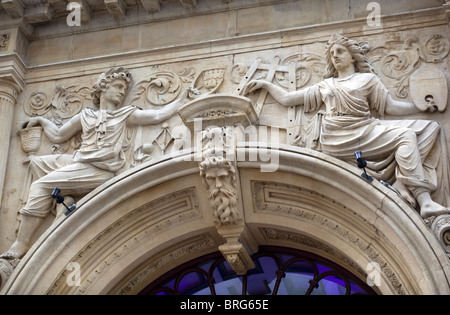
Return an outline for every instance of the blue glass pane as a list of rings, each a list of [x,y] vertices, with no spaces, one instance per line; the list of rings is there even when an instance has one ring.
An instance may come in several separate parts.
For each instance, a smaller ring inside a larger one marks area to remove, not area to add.
[[[277,294],[280,295],[305,295],[310,287],[310,280],[313,279],[313,274],[290,273],[286,273],[286,276],[281,281]]]
[[[261,257],[254,261],[257,268],[251,270],[248,274],[247,285],[247,293],[250,295],[263,295],[272,294],[277,278],[277,273],[278,267],[275,260],[271,257]]]
[[[242,295],[242,277],[238,277],[236,273],[232,269],[227,262],[223,262],[218,264],[213,273],[213,277],[215,281],[215,290],[217,295]]]
[[[209,287],[206,281],[206,278],[202,273],[198,272],[191,272],[184,276],[181,280],[178,286],[178,290],[181,294],[186,295],[193,294],[198,291],[207,288],[209,291]]]
[[[331,268],[321,264],[317,263],[316,262],[317,269],[318,267],[319,274],[321,274],[328,271],[332,271],[334,269],[331,269]]]
[[[314,291],[310,294],[313,295],[345,295],[346,291],[345,282],[341,279],[334,276],[328,276],[319,281],[319,287],[313,290]]]
[[[351,293],[352,294],[367,294],[367,292],[359,286],[352,281],[350,281]]]
[[[302,256],[301,251],[297,257],[292,250],[284,252],[281,247],[279,252],[274,250],[262,252],[262,256],[253,259],[256,268],[248,271],[247,276],[238,276],[220,254],[216,256],[189,266],[181,271],[178,275],[165,280],[163,285],[155,288],[152,294],[163,295],[179,294],[186,295],[208,295],[212,294],[223,295],[241,295],[245,284],[247,295],[265,295],[269,294],[288,295],[302,295],[306,294],[321,295],[368,294],[374,293],[371,289],[358,280],[339,268],[332,268],[333,263],[319,263],[320,257],[313,259],[312,255]],[[321,279],[314,288],[314,279]],[[347,283],[350,288],[347,293]],[[213,291],[210,290],[213,285]]]

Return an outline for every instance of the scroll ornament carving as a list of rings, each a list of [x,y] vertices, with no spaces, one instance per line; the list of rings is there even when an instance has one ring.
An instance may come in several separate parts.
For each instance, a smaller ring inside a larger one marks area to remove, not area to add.
[[[324,71],[326,63],[324,58],[316,54],[312,53],[305,52],[303,53],[297,54],[286,58],[281,64],[288,67],[291,63],[295,63],[295,88],[298,89],[304,87],[320,78],[324,75]],[[289,89],[291,84],[292,84],[288,75],[288,72],[277,72],[277,74],[275,77],[276,81],[283,87]]]
[[[428,222],[429,225],[431,229],[443,246],[449,258],[450,258],[450,215],[443,215],[434,218]]]
[[[181,73],[177,74],[169,71],[162,71],[151,74],[137,83],[135,89],[134,95],[131,101],[132,104],[136,102],[140,106],[144,105],[163,106],[172,102],[179,97],[183,84],[190,84],[190,93],[189,98],[194,98],[200,95],[206,95],[215,92],[224,81],[225,68],[213,68],[202,71],[197,75],[196,68],[190,67],[184,69]]]
[[[79,113],[82,109],[91,105],[92,98],[90,94],[90,88],[86,86],[79,86],[73,85],[66,87],[62,85],[58,85],[56,88],[56,92],[50,101],[47,95],[43,92],[39,91],[33,92],[24,105],[24,110],[27,115],[32,116],[44,116],[53,122],[57,125],[61,126],[65,120],[69,119]]]
[[[131,102],[139,99],[140,101],[142,99],[150,104],[160,106],[165,105],[171,102],[177,98],[181,91],[181,78],[177,75],[170,72],[158,72],[160,73],[153,74],[137,83],[136,88],[135,95]]]
[[[214,93],[220,86],[224,80],[225,68],[214,68],[203,70],[197,76],[197,70],[193,67],[187,67],[177,74],[169,71],[161,71],[151,74],[138,82],[135,87],[131,103],[140,106],[138,107],[151,105],[156,106],[164,106],[177,99],[180,99],[180,105],[198,97]],[[184,140],[173,136],[167,123],[162,125],[162,131],[150,142],[139,146],[135,151],[132,166],[135,166],[151,160],[151,154],[155,148],[159,148],[162,154],[165,154],[170,145]],[[187,97],[180,96],[180,92],[184,84],[189,84]]]
[[[389,78],[396,80],[394,87],[396,88],[396,97],[405,98],[409,96],[408,88],[410,83],[410,79],[414,72],[420,68],[423,63],[434,64],[442,62],[448,56],[450,49],[450,43],[448,39],[441,35],[434,35],[428,39],[424,44],[416,37],[410,38],[405,41],[400,50],[396,50],[390,45],[376,47],[372,51],[368,53],[369,59],[372,63],[380,62],[380,68],[382,73]]]

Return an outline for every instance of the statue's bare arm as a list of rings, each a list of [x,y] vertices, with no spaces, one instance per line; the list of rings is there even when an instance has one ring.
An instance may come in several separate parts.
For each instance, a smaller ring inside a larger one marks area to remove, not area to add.
[[[398,116],[410,115],[419,113],[420,111],[413,103],[403,102],[394,100],[390,94],[388,94],[387,99],[385,113],[389,115]]]
[[[150,125],[157,124],[161,123],[176,114],[178,110],[189,97],[190,93],[194,93],[195,92],[188,87],[183,93],[181,97],[175,101],[165,106],[161,109],[157,110],[137,110],[133,112],[127,120],[127,124],[132,125]]]
[[[50,141],[57,144],[62,143],[68,140],[74,136],[82,130],[82,126],[80,116],[80,114],[78,114],[73,117],[65,124],[60,128],[53,123],[49,120],[43,117],[34,117],[29,120],[28,121],[25,126],[27,128],[32,127],[37,125],[41,125],[43,129],[45,134]]]
[[[251,80],[244,88],[243,94],[246,95],[255,91],[259,89],[266,89],[269,93],[277,102],[286,107],[293,106],[304,105],[304,97],[307,90],[303,89],[298,91],[288,92],[281,88],[267,81],[261,80]]]

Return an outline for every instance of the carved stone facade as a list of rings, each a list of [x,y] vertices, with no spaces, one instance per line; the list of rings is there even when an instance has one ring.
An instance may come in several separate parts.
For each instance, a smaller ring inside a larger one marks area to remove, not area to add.
[[[364,281],[368,275],[367,264],[374,262],[380,266],[382,284],[374,290],[380,294],[450,294],[450,149],[446,139],[450,139],[448,84],[450,78],[449,3],[435,0],[400,2],[379,1],[381,12],[370,11],[365,2],[352,7],[348,1],[246,1],[147,1],[76,1],[81,9],[81,27],[68,25],[66,3],[54,1],[3,1],[0,7],[0,103],[1,134],[0,175],[0,286],[2,294],[138,294],[149,284],[184,263],[214,252],[220,252],[237,275],[244,275],[255,267],[252,257],[261,245],[282,246],[304,250],[331,260]],[[400,127],[399,142],[385,152],[380,136]],[[336,151],[331,150],[329,126],[352,123],[364,116],[357,124],[333,132]],[[350,67],[339,66],[341,62],[336,46],[341,44],[351,56]],[[370,128],[379,130],[374,140],[366,141],[369,128],[357,129],[370,120]],[[414,143],[414,157],[398,150],[405,143]],[[80,267],[81,276],[78,282],[71,280],[74,265]],[[352,154],[359,149],[366,160],[362,167]],[[413,164],[419,170],[412,175],[402,172]],[[365,142],[377,143],[378,152],[373,153]],[[358,165],[375,180],[367,181]],[[360,132],[357,136],[345,134],[349,129]],[[38,209],[44,198],[48,209]],[[369,18],[382,19],[375,24]],[[354,72],[344,76],[345,69]]]

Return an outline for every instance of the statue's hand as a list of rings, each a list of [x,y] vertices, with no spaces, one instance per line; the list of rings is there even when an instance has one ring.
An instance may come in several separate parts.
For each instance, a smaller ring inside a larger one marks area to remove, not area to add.
[[[438,107],[432,103],[428,103],[428,107],[426,111],[428,111],[432,113],[436,112],[438,109]]]
[[[432,113],[437,111],[438,110],[438,106],[435,103],[433,96],[430,95],[425,98],[427,105],[427,109],[426,107],[425,111],[428,111]]]
[[[265,81],[259,80],[253,80],[246,84],[243,90],[243,95],[247,95],[254,92],[255,91],[264,87]]]
[[[185,98],[194,99],[202,94],[201,93],[198,89],[197,89],[193,87],[188,87],[185,91]]]
[[[41,125],[41,117],[33,117],[27,120],[22,123],[22,128],[25,129],[26,129],[40,125]]]

